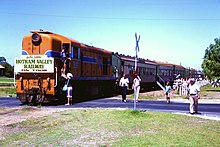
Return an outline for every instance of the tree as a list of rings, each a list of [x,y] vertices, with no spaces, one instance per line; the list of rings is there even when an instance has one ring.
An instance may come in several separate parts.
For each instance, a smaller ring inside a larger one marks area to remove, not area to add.
[[[8,77],[13,77],[14,75],[14,69],[9,63],[5,62],[1,64],[4,68],[5,66],[5,76]]]
[[[212,80],[215,79],[220,79],[220,38],[215,38],[217,39],[214,39],[215,44],[210,44],[208,48],[205,51],[204,59],[202,65],[203,71],[207,76],[208,78]]]

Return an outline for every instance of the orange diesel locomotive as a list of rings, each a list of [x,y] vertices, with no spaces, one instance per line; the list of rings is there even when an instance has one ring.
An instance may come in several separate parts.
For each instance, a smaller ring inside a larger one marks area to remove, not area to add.
[[[68,64],[66,68],[66,72],[72,73],[73,77],[70,79],[73,84],[73,93],[75,101],[80,101],[84,98],[101,96],[112,95],[114,90],[115,78],[112,77],[112,53],[106,50],[81,43],[77,41],[61,35],[46,31],[41,30],[39,31],[31,31],[31,34],[24,36],[22,43],[22,53],[21,57],[15,59],[15,67],[16,89],[17,96],[22,103],[32,104],[37,103],[47,103],[53,101],[65,102],[65,92],[61,91],[64,84],[65,78],[63,78],[62,73],[63,64],[60,57],[60,53],[64,47],[67,52],[70,59]]]

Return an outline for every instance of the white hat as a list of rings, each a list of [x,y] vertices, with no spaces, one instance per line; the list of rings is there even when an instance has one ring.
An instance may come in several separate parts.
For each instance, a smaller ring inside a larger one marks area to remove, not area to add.
[[[70,73],[67,73],[67,78],[71,79],[70,78],[74,76]]]

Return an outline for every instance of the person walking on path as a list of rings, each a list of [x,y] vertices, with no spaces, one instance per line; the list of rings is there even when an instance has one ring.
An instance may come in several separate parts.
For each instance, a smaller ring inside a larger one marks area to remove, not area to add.
[[[199,114],[198,111],[198,100],[200,97],[200,88],[196,83],[195,85],[195,81],[194,79],[190,79],[190,83],[188,89],[188,93],[190,104],[189,108],[190,112],[190,114]]]
[[[141,80],[139,76],[135,73],[134,76],[133,84],[134,92],[135,101],[138,102],[139,93],[140,89],[140,82]]]
[[[166,101],[169,105],[170,101],[170,94],[172,89],[170,85],[170,81],[169,83],[168,81],[165,87],[165,91]]]
[[[126,102],[126,97],[127,89],[129,82],[128,78],[125,77],[125,75],[124,73],[121,79],[120,78],[119,86],[121,86],[122,90],[122,102]]]

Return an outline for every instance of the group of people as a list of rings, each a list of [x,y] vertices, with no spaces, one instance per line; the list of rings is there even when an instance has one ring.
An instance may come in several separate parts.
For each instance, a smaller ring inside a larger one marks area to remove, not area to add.
[[[190,114],[196,114],[200,113],[198,111],[198,100],[200,97],[200,86],[197,84],[195,84],[195,79],[193,78],[191,78],[187,81],[186,81],[185,85],[186,89],[185,87],[186,94],[188,97],[190,103],[189,108]],[[166,99],[167,103],[170,103],[170,96],[172,89],[171,84],[170,86],[170,82],[167,82],[166,86],[165,87],[165,91]]]
[[[65,105],[72,105],[72,99],[73,85],[71,79],[73,76],[71,72],[70,74],[69,67],[69,60],[70,62],[71,58],[69,58],[69,52],[68,50],[64,45],[63,48],[61,52],[60,51],[60,56],[62,63],[61,73],[61,77],[64,78],[65,82],[64,86],[62,90],[65,92],[66,92],[67,102]],[[67,88],[64,88],[65,87]]]
[[[198,100],[200,97],[200,86],[197,84],[195,84],[195,79],[192,78],[187,81],[187,93],[189,100],[190,104],[189,106],[189,110],[190,114],[198,114]],[[134,76],[132,89],[134,89],[134,99],[137,103],[138,101],[139,93],[140,89],[140,85],[141,79],[135,72]],[[121,79],[120,78],[119,86],[121,86],[122,90],[122,102],[126,102],[126,94],[129,82],[129,80],[124,73]],[[171,92],[173,89],[170,83],[171,82],[167,82],[166,86],[165,87],[165,93],[166,101],[169,105],[170,101],[170,98]]]
[[[134,98],[137,103],[138,101],[139,93],[140,89],[140,85],[141,79],[136,73],[133,75],[134,80],[133,78],[133,82],[132,89],[134,89]],[[129,80],[125,75],[124,73],[123,75],[119,82],[119,86],[121,86],[122,90],[122,102],[126,102],[126,95],[129,82]]]

